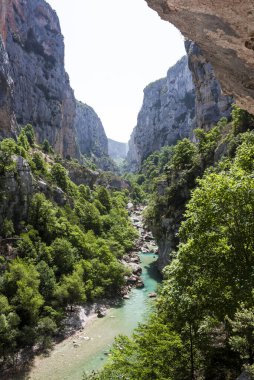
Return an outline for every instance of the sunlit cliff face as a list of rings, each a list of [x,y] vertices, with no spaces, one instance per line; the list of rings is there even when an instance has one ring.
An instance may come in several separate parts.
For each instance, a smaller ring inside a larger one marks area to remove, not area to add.
[[[186,37],[198,43],[204,54],[214,67],[215,73],[222,85],[223,90],[226,94],[235,96],[237,104],[243,108],[254,114],[254,8],[252,0],[240,1],[242,0],[229,0],[225,1],[217,0],[212,1],[208,0],[146,0],[147,4],[159,14],[161,18],[175,25],[182,33]]]

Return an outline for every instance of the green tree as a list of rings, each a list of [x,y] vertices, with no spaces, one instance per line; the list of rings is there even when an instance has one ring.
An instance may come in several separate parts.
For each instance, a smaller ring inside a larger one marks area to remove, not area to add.
[[[101,186],[97,186],[96,190],[96,194],[97,198],[104,207],[106,213],[109,213],[111,208],[111,201],[109,192],[105,187]]]
[[[13,171],[15,168],[15,163],[13,159],[13,155],[19,153],[19,149],[17,145],[13,139],[9,138],[5,139],[0,142],[0,172],[3,173],[10,171]]]
[[[3,222],[2,229],[1,228],[2,235],[4,238],[8,238],[14,235],[15,232],[12,220],[5,218]]]
[[[53,179],[56,183],[63,191],[67,191],[68,183],[68,178],[66,170],[60,163],[55,163],[57,164],[54,164],[51,170],[51,174]]]
[[[47,139],[46,138],[43,142],[42,147],[43,152],[48,153],[52,153],[52,148],[49,143]]]
[[[12,306],[14,306],[17,313],[23,322],[27,324],[32,324],[36,322],[40,311],[40,309],[44,302],[43,298],[39,292],[39,275],[34,265],[28,264],[21,259],[16,259],[9,264],[9,269],[4,275],[3,282],[3,286],[4,292],[8,297]]]
[[[75,206],[75,212],[77,215],[79,219],[81,225],[84,229],[85,231],[92,230],[97,234],[100,234],[102,225],[101,223],[100,214],[96,207],[92,204],[84,200],[83,201],[79,201]]]
[[[41,174],[45,174],[46,172],[46,167],[42,154],[39,152],[35,152],[33,155],[33,156],[32,160],[35,165],[36,170]]]
[[[40,293],[45,299],[46,300],[51,300],[53,297],[56,287],[56,280],[54,272],[52,268],[50,268],[48,264],[44,261],[40,261],[37,265],[36,268],[39,274],[40,283],[39,288]]]
[[[81,266],[77,266],[71,275],[64,275],[61,280],[59,285],[57,287],[55,293],[56,298],[60,304],[66,306],[70,305],[72,311],[73,306],[80,303],[85,302],[86,298],[86,294],[84,285],[83,280],[83,270]]]
[[[30,146],[33,147],[35,142],[35,133],[33,128],[31,124],[28,124],[24,127],[23,127],[21,132],[20,135],[23,134],[25,135]]]
[[[232,122],[234,130],[234,134],[237,135],[238,133],[242,133],[247,131],[248,130],[252,130],[254,127],[254,116],[248,113],[247,111],[243,110],[239,107],[234,104],[233,103],[232,110]]]
[[[174,169],[175,170],[180,170],[187,169],[194,165],[197,159],[197,150],[196,146],[192,143],[191,143],[189,139],[186,138],[178,142],[174,149],[173,155],[171,159],[170,164]]]
[[[230,324],[232,328],[232,333],[229,342],[233,350],[239,353],[245,364],[252,365],[254,364],[254,307],[247,308],[242,304],[235,314],[233,320],[229,319]]]
[[[56,272],[58,275],[65,274],[72,272],[76,257],[77,257],[77,252],[76,250],[69,241],[63,238],[58,238],[54,240],[54,241],[51,245],[51,254],[53,261],[53,262],[57,269]]]

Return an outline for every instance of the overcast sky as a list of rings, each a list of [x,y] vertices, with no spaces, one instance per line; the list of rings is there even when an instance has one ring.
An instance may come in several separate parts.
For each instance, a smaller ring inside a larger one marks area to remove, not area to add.
[[[153,81],[165,76],[168,69],[185,54],[183,38],[177,30],[168,23],[161,20],[157,14],[149,8],[144,0],[46,0],[58,14],[65,43],[65,63],[76,98],[93,107],[103,123],[107,136],[118,141],[127,142],[133,128],[135,127],[138,113],[142,104],[144,87]]]

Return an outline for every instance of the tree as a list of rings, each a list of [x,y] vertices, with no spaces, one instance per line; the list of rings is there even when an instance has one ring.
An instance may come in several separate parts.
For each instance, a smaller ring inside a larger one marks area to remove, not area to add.
[[[2,229],[2,235],[4,238],[8,238],[14,235],[15,232],[12,220],[5,218],[3,222]]]
[[[36,152],[33,154],[33,158],[32,160],[35,165],[36,170],[40,173],[43,174],[45,174],[46,170],[46,167],[42,154],[38,152]]]
[[[33,128],[31,124],[28,124],[24,127],[23,127],[20,135],[23,134],[25,135],[30,146],[33,147],[35,142],[35,133]]]
[[[46,138],[43,142],[42,147],[43,152],[48,153],[52,153],[52,148],[49,143],[47,139]]]
[[[5,139],[0,142],[0,169],[1,173],[4,173],[8,171],[13,171],[15,167],[15,163],[13,159],[13,155],[19,153],[19,149],[17,145],[13,139],[11,138],[7,138],[9,139]]]
[[[108,191],[105,187],[101,186],[97,186],[96,191],[97,198],[100,202],[105,208],[105,212],[108,214],[111,208],[111,201],[110,196]]]
[[[174,170],[180,170],[187,169],[194,165],[197,159],[197,150],[196,146],[192,143],[191,143],[189,139],[186,138],[178,142],[174,149],[172,159],[171,157],[170,164]]]
[[[56,183],[63,191],[67,191],[68,183],[68,178],[66,170],[60,163],[56,163],[58,164],[54,164],[51,170],[51,174],[53,179]]]
[[[60,283],[57,287],[55,293],[56,298],[60,304],[65,306],[70,305],[72,312],[73,305],[86,301],[86,296],[85,289],[83,281],[83,270],[81,266],[77,266],[71,275],[64,275],[61,280]]]
[[[39,274],[40,283],[39,288],[39,290],[41,294],[45,299],[46,300],[51,300],[53,297],[56,287],[56,280],[54,272],[52,268],[50,268],[48,264],[44,261],[40,261],[37,265],[36,268]]]
[[[46,199],[45,195],[41,193],[36,193],[33,197],[29,209],[29,216],[28,220],[34,227],[34,228],[38,230],[42,238],[47,242],[51,241],[55,235],[55,231],[57,222],[56,214],[56,210],[51,202]]]
[[[80,221],[81,226],[83,227],[85,231],[92,230],[98,235],[101,231],[102,225],[100,218],[100,214],[96,207],[92,204],[84,200],[76,203],[75,208],[75,212],[77,215]]]
[[[232,110],[232,121],[234,129],[234,134],[237,135],[238,133],[242,133],[247,131],[248,130],[252,130],[254,127],[254,116],[248,113],[247,111],[243,110],[239,107],[234,104],[233,103]]]
[[[56,267],[56,272],[58,276],[62,274],[66,274],[70,273],[73,269],[74,264],[77,256],[77,252],[76,250],[69,241],[63,238],[58,238],[54,240],[54,241],[51,245],[51,254],[53,261],[53,262]]]
[[[233,350],[239,353],[245,364],[252,365],[254,364],[254,307],[247,308],[242,304],[240,309],[238,309],[234,316],[234,319],[229,319],[230,324],[232,328],[232,333],[229,342]]]
[[[8,271],[4,275],[3,281],[3,285],[4,293],[8,296],[10,303],[15,309],[17,313],[23,322],[27,324],[32,324],[36,322],[40,311],[40,309],[44,302],[43,298],[39,292],[39,275],[34,265],[28,264],[21,259],[16,259],[10,263]]]

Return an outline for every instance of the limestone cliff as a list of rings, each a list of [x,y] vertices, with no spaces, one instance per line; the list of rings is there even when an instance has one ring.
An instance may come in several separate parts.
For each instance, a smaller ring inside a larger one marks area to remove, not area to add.
[[[13,113],[15,114],[18,124],[22,125],[28,123],[33,124],[39,143],[47,138],[57,152],[64,156],[68,155],[77,157],[78,153],[74,134],[75,100],[74,95],[69,83],[69,79],[64,67],[64,45],[58,18],[56,14],[45,0],[1,0],[0,5],[0,33],[3,42],[0,49],[0,63],[1,93],[0,102],[1,136],[9,135],[14,126]],[[9,95],[13,93],[13,98]]]
[[[138,171],[142,162],[149,154],[165,145],[171,145],[175,144],[177,140],[186,137],[192,137],[192,130],[197,127],[207,130],[217,123],[221,117],[230,117],[231,107],[233,101],[232,97],[223,95],[220,84],[217,79],[211,65],[206,59],[202,53],[200,48],[192,41],[186,41],[185,44],[187,55],[175,64],[167,73],[167,78],[162,79],[155,82],[146,87],[144,91],[144,98],[142,107],[138,117],[137,124],[132,133],[129,143],[129,151],[127,157],[129,171]]]
[[[5,137],[15,136],[16,128],[17,130],[17,125],[13,109],[14,96],[13,91],[13,81],[10,74],[10,70],[9,59],[4,47],[2,38],[0,35],[0,138],[7,138]]]
[[[206,58],[212,65],[225,93],[229,95],[234,95],[239,106],[254,114],[254,13],[253,0],[229,0],[225,1],[217,0],[194,0],[190,1],[184,0],[146,0],[147,4],[156,11],[157,11],[161,18],[168,21],[176,26],[181,31],[184,36],[198,44]]]
[[[79,149],[81,154],[90,156],[93,155],[99,158],[108,155],[108,141],[101,120],[93,109],[93,108],[81,102],[76,101],[76,111],[74,124],[76,139]]]
[[[220,118],[225,117],[230,118],[231,106],[233,101],[232,97],[223,95],[220,84],[216,77],[213,69],[210,63],[205,58],[197,44],[189,40],[184,42],[188,58],[188,64],[190,69],[195,87],[195,92],[196,100],[195,98],[196,119],[197,127],[208,130],[219,121]]]
[[[113,159],[125,159],[127,155],[128,145],[128,144],[116,141],[109,138],[108,139],[108,152],[109,156]]]
[[[134,162],[136,157],[132,157],[132,151],[136,155],[137,165],[139,167],[143,160],[151,153],[165,145],[171,145],[175,144],[177,140],[189,136],[195,124],[195,95],[191,72],[188,67],[188,58],[185,56],[172,67],[168,70],[167,77],[150,84],[144,90],[144,95],[143,104],[138,116],[137,122],[132,139],[129,143],[130,149],[128,156],[127,155],[128,162]],[[134,141],[135,148],[130,147]]]

